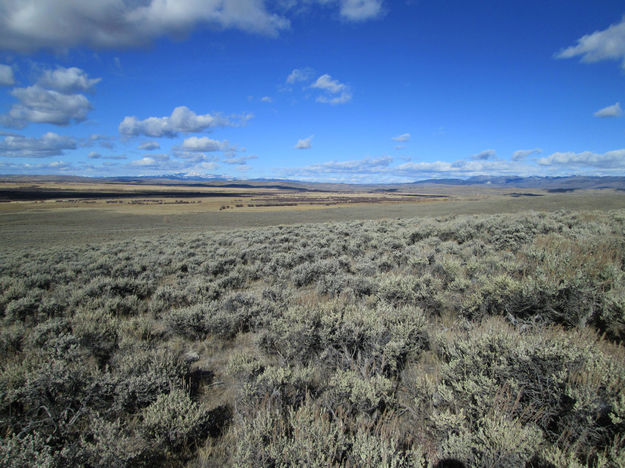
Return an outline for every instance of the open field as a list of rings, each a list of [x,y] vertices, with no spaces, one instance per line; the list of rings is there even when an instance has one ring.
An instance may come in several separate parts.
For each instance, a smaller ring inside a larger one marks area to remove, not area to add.
[[[58,183],[0,183],[0,194],[6,201],[0,204],[0,243],[7,248],[114,240],[154,235],[226,229],[346,220],[388,219],[409,217],[507,213],[530,210],[549,211],[564,209],[608,210],[625,207],[625,192],[611,189],[555,193],[544,190],[446,186],[400,186],[389,188],[327,185],[259,186],[238,185],[228,187],[216,186]]]

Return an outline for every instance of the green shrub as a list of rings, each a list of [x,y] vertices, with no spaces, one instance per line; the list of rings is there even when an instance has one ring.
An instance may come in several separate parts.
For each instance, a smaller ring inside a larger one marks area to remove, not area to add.
[[[0,438],[0,465],[7,468],[16,468],[31,467],[46,468],[55,466],[54,459],[51,452],[51,448],[45,444],[43,437],[36,433],[26,435],[21,438],[15,435],[11,435],[5,438]]]
[[[141,434],[148,442],[153,449],[172,455],[180,457],[180,448],[206,436],[208,432],[209,414],[205,409],[199,406],[190,399],[186,391],[179,389],[175,389],[167,394],[162,394],[151,404],[142,411],[142,423],[140,427]]]

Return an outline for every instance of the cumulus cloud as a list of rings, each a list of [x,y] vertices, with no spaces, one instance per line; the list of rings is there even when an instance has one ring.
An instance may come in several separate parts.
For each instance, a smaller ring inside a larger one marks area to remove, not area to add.
[[[13,70],[9,65],[0,64],[0,86],[12,86],[15,82]]]
[[[618,101],[616,104],[603,108],[594,113],[594,116],[601,118],[620,117],[622,114],[622,110]]]
[[[342,104],[351,100],[352,96],[350,89],[348,86],[333,79],[329,74],[325,74],[318,77],[317,79],[310,87],[324,91],[325,94],[317,97],[317,102],[332,104]]]
[[[246,115],[234,120],[230,117],[225,117],[218,114],[214,115],[209,114],[199,115],[196,114],[186,106],[180,106],[175,108],[170,116],[160,117],[150,117],[144,120],[139,120],[134,116],[126,116],[120,124],[118,129],[121,134],[128,137],[142,135],[153,137],[174,137],[181,133],[188,133],[199,132],[216,127],[233,126],[241,125],[249,119],[252,115]]]
[[[41,87],[57,91],[64,94],[70,94],[80,92],[92,92],[96,84],[101,81],[101,78],[89,78],[87,74],[81,69],[74,67],[68,68],[58,67],[54,70],[46,70],[40,78],[37,83]]]
[[[261,98],[261,102],[266,103],[272,103],[273,101],[274,100],[270,97],[268,96],[264,96]]]
[[[66,126],[71,123],[84,121],[92,107],[88,99],[82,94],[75,93],[77,91],[92,91],[95,85],[101,79],[90,79],[85,72],[77,68],[66,68],[60,67],[53,71],[45,70],[39,80],[33,85],[23,88],[14,88],[10,94],[18,100],[10,109],[8,114],[0,116],[0,123],[8,127],[17,128],[23,128],[30,123],[47,123],[62,126]]]
[[[251,33],[274,35],[290,26],[289,19],[268,10],[263,0],[214,1],[182,0],[99,0],[95,2],[75,0],[1,0],[0,5],[0,49],[27,52],[43,48],[64,48],[76,46],[88,46],[96,48],[112,48],[144,45],[161,36],[181,37],[202,26],[217,29],[236,29]]]
[[[296,69],[293,69],[286,79],[286,83],[291,85],[300,82],[308,81],[312,78],[314,71],[309,68]]]
[[[176,148],[183,151],[194,152],[205,152],[228,151],[232,151],[236,149],[230,145],[228,141],[220,141],[208,138],[209,137],[189,137],[183,141],[182,145]]]
[[[0,156],[32,158],[38,158],[56,156],[64,154],[65,150],[76,149],[77,145],[76,140],[73,138],[59,135],[53,132],[48,132],[39,138],[33,137],[27,137],[19,135],[8,135],[0,141]]]
[[[7,127],[22,128],[29,123],[47,123],[62,126],[68,126],[72,121],[83,122],[91,108],[90,102],[84,95],[78,94],[67,95],[56,91],[42,88],[38,85],[25,88],[16,88],[11,91],[11,95],[18,99],[19,103],[13,105],[8,113]]]
[[[148,142],[141,143],[138,148],[141,150],[153,150],[160,149],[160,145],[158,142],[154,141],[146,141]]]
[[[310,149],[312,146],[312,140],[314,136],[315,135],[312,135],[307,138],[298,140],[298,141],[294,147],[296,149]]]
[[[513,161],[519,161],[524,159],[533,154],[538,154],[543,152],[543,150],[539,148],[534,148],[536,149],[519,150],[515,151],[512,156]]]
[[[487,160],[495,157],[497,152],[493,149],[489,149],[473,155],[472,158],[474,160]]]
[[[543,166],[578,167],[586,167],[604,169],[625,169],[625,149],[621,149],[610,151],[602,154],[587,151],[578,153],[570,152],[560,152],[554,153],[546,157],[539,159],[538,163]]]
[[[558,58],[566,58],[581,57],[581,62],[590,63],[605,60],[617,60],[621,61],[621,65],[625,70],[625,16],[620,23],[609,26],[607,29],[591,33],[583,36],[577,40],[577,44],[564,49],[555,55]]]
[[[340,13],[343,18],[352,21],[362,21],[378,17],[383,13],[381,0],[340,0]]]
[[[405,133],[403,134],[402,134],[392,138],[392,140],[399,142],[405,142],[409,141],[411,137],[410,133]]]

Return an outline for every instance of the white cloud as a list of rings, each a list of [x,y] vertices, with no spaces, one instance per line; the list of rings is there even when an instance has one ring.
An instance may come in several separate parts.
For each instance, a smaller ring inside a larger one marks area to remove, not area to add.
[[[60,67],[53,71],[45,70],[36,84],[23,88],[14,88],[10,94],[20,102],[12,105],[8,114],[0,116],[0,123],[13,128],[23,128],[30,123],[47,123],[62,126],[68,126],[71,122],[83,122],[92,108],[88,99],[82,94],[75,93],[75,91],[92,91],[95,85],[101,79],[90,79],[85,72],[77,68],[64,68]]]
[[[348,86],[334,79],[328,74],[323,74],[314,83],[309,86],[312,88],[319,89],[325,92],[325,94],[317,97],[317,102],[325,103],[334,105],[346,103],[351,100],[352,96],[351,92]]]
[[[383,13],[382,8],[382,0],[340,0],[340,13],[343,18],[352,21],[362,21],[378,17]]]
[[[61,136],[53,132],[48,132],[39,138],[33,137],[27,137],[19,135],[9,135],[0,141],[0,156],[13,157],[38,158],[55,156],[64,154],[64,150],[76,149],[77,145],[75,139],[70,137]]]
[[[141,144],[137,147],[141,150],[153,150],[160,149],[160,145],[158,142],[154,141],[148,141]]]
[[[330,92],[328,93],[336,94],[344,90],[346,86],[338,81],[333,79],[329,74],[324,74],[319,77],[311,86],[312,88],[316,88],[324,90]]]
[[[300,82],[307,81],[311,79],[313,75],[314,71],[310,68],[306,68],[298,69],[296,68],[291,71],[291,73],[287,76],[286,81],[287,84],[294,84]]]
[[[270,97],[268,96],[264,96],[261,98],[261,102],[266,103],[272,103],[273,101],[274,100]]]
[[[111,48],[144,45],[161,36],[183,37],[197,27],[203,26],[216,29],[236,29],[251,33],[274,35],[290,26],[289,20],[282,16],[269,12],[263,0],[210,1],[192,0],[99,0],[95,2],[79,0],[1,0],[0,5],[0,49],[24,52],[45,48],[63,48],[77,46],[88,46],[98,48]]]
[[[102,157],[103,156],[99,153],[95,152],[91,152],[88,154],[88,158],[91,159],[101,159]]]
[[[601,118],[620,117],[622,114],[622,110],[618,101],[616,104],[603,108],[594,113],[594,116]]]
[[[489,149],[484,151],[483,151],[472,156],[473,161],[474,160],[487,160],[492,158],[496,156],[496,151],[493,149]]]
[[[118,128],[119,132],[126,136],[133,136],[144,135],[152,137],[175,137],[181,132],[185,133],[200,132],[214,127],[233,126],[241,125],[253,116],[247,115],[239,117],[239,121],[234,121],[230,118],[219,115],[203,114],[205,115],[198,115],[185,106],[180,106],[175,108],[170,116],[160,117],[150,117],[144,120],[139,120],[134,116],[126,116],[120,124]]]
[[[15,82],[13,70],[9,65],[0,64],[0,86],[12,86]]]
[[[512,156],[512,160],[516,161],[520,161],[533,154],[538,154],[543,152],[543,150],[539,148],[534,148],[536,149],[519,150],[515,151]]]
[[[169,158],[166,154],[167,158],[148,157],[144,157],[141,159],[132,161],[128,165],[132,167],[150,167],[157,168],[161,166],[160,163],[169,160]]]
[[[41,88],[38,84],[24,88],[16,88],[10,93],[20,101],[11,107],[6,121],[8,127],[23,128],[29,123],[47,123],[62,126],[68,126],[72,121],[83,122],[91,108],[90,101],[82,94],[63,94],[57,91]]]
[[[46,70],[37,82],[38,85],[44,88],[54,90],[66,94],[81,92],[91,92],[96,84],[101,81],[101,78],[90,79],[83,70],[75,67],[68,68],[58,67],[54,70]]]
[[[557,152],[539,160],[538,163],[543,166],[551,166],[581,167],[605,169],[625,169],[625,149],[621,149],[611,151],[601,154],[587,151],[579,153],[569,152]]]
[[[618,60],[622,61],[621,65],[625,70],[625,16],[620,23],[609,26],[607,29],[595,32],[584,36],[577,40],[577,44],[569,47],[556,54],[556,58],[571,58],[581,56],[581,62],[590,63],[605,60]]]
[[[399,142],[405,142],[409,141],[411,137],[410,133],[405,133],[403,134],[402,134],[392,138],[392,140]]]
[[[312,140],[314,136],[315,135],[312,135],[307,138],[298,140],[297,144],[293,147],[296,149],[310,149],[312,146]]]
[[[229,141],[220,141],[211,139],[207,137],[197,137],[190,137],[184,140],[182,146],[175,148],[183,151],[196,152],[205,152],[228,151],[232,151],[236,149],[229,145]]]

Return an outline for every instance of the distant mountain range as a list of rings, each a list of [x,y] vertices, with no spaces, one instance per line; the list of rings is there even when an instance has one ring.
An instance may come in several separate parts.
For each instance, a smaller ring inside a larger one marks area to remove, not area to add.
[[[474,176],[467,179],[458,179],[454,178],[421,180],[409,183],[373,184],[351,184],[312,182],[306,182],[295,180],[262,178],[254,179],[208,178],[173,174],[160,176],[93,177],[51,175],[0,175],[0,181],[24,183],[51,182],[64,183],[96,183],[119,184],[203,186],[286,188],[298,190],[348,190],[353,189],[361,191],[369,189],[394,191],[409,186],[415,187],[428,185],[467,186],[478,186],[508,188],[541,189],[553,192],[564,192],[585,189],[612,189],[625,190],[625,177],[611,176],[522,177],[514,176]]]
[[[528,177],[502,176],[476,176],[466,179],[430,179],[413,182],[411,185],[426,185],[430,184],[443,185],[484,185],[496,187],[542,189],[552,191],[570,191],[580,189],[604,189],[608,188],[625,190],[625,177],[607,176],[603,177],[597,176],[577,176],[555,177],[540,177],[536,176]]]

